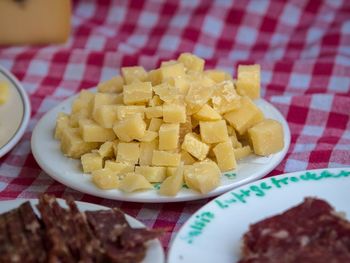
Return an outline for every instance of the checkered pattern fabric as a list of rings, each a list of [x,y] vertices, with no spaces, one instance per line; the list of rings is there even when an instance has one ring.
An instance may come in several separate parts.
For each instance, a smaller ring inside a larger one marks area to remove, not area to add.
[[[205,204],[208,200],[170,204],[148,204],[111,201],[79,193],[55,181],[42,171],[35,161],[30,149],[30,139],[33,128],[44,113],[66,98],[85,88],[93,87],[100,81],[115,75],[121,66],[142,65],[148,70],[158,66],[161,60],[176,58],[183,51],[191,52],[206,59],[206,68],[218,67],[234,74],[238,63],[260,63],[262,68],[262,95],[279,109],[288,121],[292,134],[291,145],[285,158],[269,175],[315,168],[350,166],[350,2],[346,0],[310,1],[301,0],[279,1],[258,0],[246,1],[207,0],[173,1],[152,0],[142,1],[111,0],[89,1],[74,1],[71,38],[65,45],[0,47],[0,64],[15,74],[30,96],[32,107],[31,121],[23,137],[15,148],[0,160],[0,200],[16,198],[34,198],[44,192],[62,196],[73,195],[76,199],[109,206],[117,206],[151,227],[164,228],[168,231],[161,240],[165,248],[181,226],[197,208]]]

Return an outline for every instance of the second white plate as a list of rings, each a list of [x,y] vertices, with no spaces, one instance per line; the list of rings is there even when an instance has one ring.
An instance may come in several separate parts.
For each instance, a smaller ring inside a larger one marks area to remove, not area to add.
[[[103,190],[99,189],[91,182],[90,175],[82,173],[79,160],[67,158],[61,153],[59,141],[54,139],[54,131],[56,119],[59,112],[64,112],[69,113],[71,109],[71,105],[76,96],[74,96],[64,101],[44,115],[34,129],[31,142],[32,151],[35,158],[42,169],[53,178],[63,184],[81,192],[105,198],[124,201],[162,203],[163,202],[175,202],[201,199],[219,195],[227,191],[239,186],[263,177],[275,168],[283,159],[289,147],[291,135],[287,122],[278,110],[273,105],[262,99],[254,101],[263,112],[267,118],[271,118],[278,121],[282,124],[284,131],[284,147],[282,151],[267,157],[250,156],[243,161],[239,161],[237,169],[230,172],[223,173],[220,186],[206,194],[201,194],[190,189],[183,188],[175,197],[162,196],[158,194],[156,189],[147,191],[127,194],[119,190]]]

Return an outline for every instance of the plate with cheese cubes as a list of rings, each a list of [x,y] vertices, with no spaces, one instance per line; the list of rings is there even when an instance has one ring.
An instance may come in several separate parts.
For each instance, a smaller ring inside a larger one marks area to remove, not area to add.
[[[30,102],[27,94],[22,86],[16,78],[7,70],[0,65],[0,158],[10,151],[17,143],[20,140],[24,133],[30,118],[31,111]]]
[[[264,176],[274,169],[284,158],[290,143],[290,131],[286,120],[274,106],[260,97],[260,65],[239,65],[236,79],[223,71],[215,69],[204,70],[204,60],[190,53],[183,53],[175,60],[161,62],[160,67],[147,72],[142,66],[121,67],[121,74],[98,84],[97,89],[83,90],[77,95],[67,99],[43,116],[34,129],[31,143],[34,156],[41,168],[54,179],[76,190],[100,197],[118,200],[138,202],[173,202],[194,200],[215,196]]]

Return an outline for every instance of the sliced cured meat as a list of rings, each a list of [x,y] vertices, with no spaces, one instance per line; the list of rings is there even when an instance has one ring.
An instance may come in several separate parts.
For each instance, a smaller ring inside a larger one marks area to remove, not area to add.
[[[336,213],[332,207],[325,201],[314,198],[306,198],[304,202],[288,210],[281,214],[263,220],[250,226],[249,231],[243,235],[243,247],[242,252],[243,256],[239,263],[273,263],[277,262],[292,263],[303,262],[314,263],[331,262],[333,263],[350,262],[350,223]]]

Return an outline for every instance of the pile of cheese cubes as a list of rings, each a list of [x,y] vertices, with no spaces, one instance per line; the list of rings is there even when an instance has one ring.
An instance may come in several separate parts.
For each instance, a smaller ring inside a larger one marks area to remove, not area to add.
[[[120,68],[122,74],[99,84],[96,93],[83,90],[72,104],[71,115],[61,113],[57,119],[55,138],[60,140],[62,152],[68,157],[81,159],[83,172],[92,174],[92,182],[101,189],[119,189],[126,192],[144,190],[153,188],[153,183],[161,183],[159,193],[163,195],[175,195],[185,185],[201,193],[207,193],[220,185],[221,172],[235,169],[237,165],[236,160],[242,159],[252,153],[263,156],[280,151],[283,147],[283,130],[280,123],[271,119],[265,119],[261,110],[252,101],[260,96],[260,65],[239,66],[237,81],[228,74],[219,70],[204,70],[204,60],[189,53],[184,53],[176,60],[163,62],[159,68],[147,72],[140,66]]]

